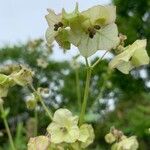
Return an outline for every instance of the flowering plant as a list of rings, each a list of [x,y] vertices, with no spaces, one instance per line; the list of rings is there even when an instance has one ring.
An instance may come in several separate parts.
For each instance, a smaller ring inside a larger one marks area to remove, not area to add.
[[[12,86],[18,85],[23,87],[27,87],[33,91],[27,99],[26,103],[28,109],[35,109],[37,104],[37,103],[41,103],[48,116],[50,120],[50,123],[47,128],[47,134],[34,137],[29,140],[28,145],[28,150],[64,150],[75,150],[86,149],[89,145],[93,143],[95,137],[94,130],[91,124],[85,122],[85,117],[88,100],[90,86],[90,82],[93,70],[97,65],[103,59],[106,54],[111,53],[115,55],[109,63],[109,72],[116,68],[120,71],[125,74],[129,74],[131,70],[142,65],[149,64],[149,57],[146,50],[146,39],[137,40],[132,44],[128,46],[124,46],[125,36],[118,33],[117,26],[115,22],[116,16],[116,7],[111,5],[103,6],[100,5],[92,7],[85,11],[80,12],[78,8],[78,4],[77,3],[74,12],[68,13],[63,8],[61,14],[56,14],[53,10],[49,9],[46,18],[48,24],[48,28],[46,31],[46,37],[47,45],[51,46],[54,41],[56,41],[62,49],[67,50],[71,49],[72,44],[79,49],[80,55],[85,58],[86,70],[87,73],[83,98],[83,101],[79,98],[78,106],[81,114],[75,115],[69,110],[65,108],[60,108],[53,113],[52,110],[47,107],[43,99],[42,93],[47,93],[47,90],[41,88],[35,89],[32,82],[33,82],[34,72],[25,66],[21,66],[14,70],[8,75],[0,74],[0,108],[2,115],[8,134],[12,149],[12,150],[16,149],[14,144],[12,138],[7,122],[6,118],[9,111],[3,107],[4,102],[3,98],[7,96],[8,91]],[[135,136],[127,137],[120,131],[113,128],[105,137],[106,143],[113,144],[111,148],[113,150],[134,150],[138,149],[138,143]],[[96,52],[102,50],[107,51],[97,60],[93,64],[89,61],[89,57],[96,53]],[[37,62],[39,67],[46,68],[48,63],[42,59],[38,59]],[[75,69],[79,67],[76,61],[77,57],[73,59],[72,65]]]

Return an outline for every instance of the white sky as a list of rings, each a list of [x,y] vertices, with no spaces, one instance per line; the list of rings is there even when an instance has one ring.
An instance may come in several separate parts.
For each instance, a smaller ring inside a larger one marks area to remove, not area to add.
[[[82,10],[86,9],[94,5],[100,4],[104,5],[105,4],[109,4],[111,0],[0,0],[0,46],[7,44],[13,44],[19,42],[24,42],[30,39],[34,39],[40,37],[44,37],[44,34],[47,27],[47,25],[46,21],[44,17],[47,13],[46,9],[49,8],[54,9],[57,13],[61,12],[62,7],[69,11],[73,10],[75,6],[75,3],[78,2],[79,4],[79,9]],[[58,57],[59,53],[56,53],[54,57]],[[74,53],[74,51],[71,52]],[[57,46],[56,47],[58,50]]]

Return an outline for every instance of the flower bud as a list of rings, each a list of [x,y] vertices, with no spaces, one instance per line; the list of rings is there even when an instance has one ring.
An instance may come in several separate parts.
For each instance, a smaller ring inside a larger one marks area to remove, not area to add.
[[[50,142],[48,137],[44,136],[37,136],[39,137],[30,138],[28,145],[28,150],[44,150],[48,149]]]
[[[12,76],[12,78],[16,84],[20,85],[21,86],[26,86],[27,84],[31,84],[32,82],[32,78],[34,74],[31,70],[23,66],[22,65],[22,69],[20,71],[12,73],[10,76],[11,78]]]
[[[114,144],[111,149],[114,150],[137,150],[139,146],[139,145],[135,136],[133,136],[129,138],[126,138],[118,143]]]
[[[109,133],[105,135],[105,141],[110,144],[116,141],[116,140],[115,136],[111,133]]]
[[[34,95],[32,93],[32,95],[27,97],[26,102],[27,108],[31,110],[35,108],[37,103],[37,101]]]

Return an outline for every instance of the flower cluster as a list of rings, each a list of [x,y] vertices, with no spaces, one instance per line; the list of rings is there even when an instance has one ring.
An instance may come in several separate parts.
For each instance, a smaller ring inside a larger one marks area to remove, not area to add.
[[[32,79],[34,74],[30,69],[25,67],[26,66],[21,66],[21,68],[18,68],[15,70],[9,75],[0,74],[0,97],[3,98],[1,97],[6,97],[8,92],[9,88],[17,84],[17,85],[24,86],[25,86],[32,83]]]
[[[52,122],[50,124],[47,128],[48,136],[45,136],[45,142],[46,143],[49,143],[49,147],[52,149],[56,149],[62,147],[62,148],[66,147],[72,147],[72,149],[77,150],[78,150],[79,146],[81,148],[85,148],[90,145],[93,141],[95,136],[94,133],[94,131],[91,125],[87,124],[84,124],[79,127],[78,124],[78,118],[77,116],[73,116],[71,112],[69,110],[65,109],[58,109],[54,114]],[[35,142],[37,142],[38,141],[31,138],[28,144],[28,150],[32,150],[32,148],[35,144],[37,146]],[[43,144],[44,142],[39,140],[38,144]],[[38,139],[42,136],[34,138]],[[49,136],[49,141],[47,139]],[[43,150],[45,149],[41,149],[39,150]],[[48,142],[50,141],[50,143]]]
[[[116,15],[116,10],[115,6],[107,5],[109,6],[100,6],[102,5],[95,6],[85,11],[81,12],[79,12],[78,8],[78,4],[76,4],[76,8],[75,9],[72,13],[67,13],[63,8],[62,13],[56,15],[54,11],[48,9],[49,14],[45,16],[49,26],[46,32],[46,38],[48,45],[51,45],[54,40],[56,40],[59,45],[64,49],[70,49],[71,44],[72,44],[78,48],[80,52],[84,57],[88,57],[94,54],[96,51],[106,49],[104,50],[109,50],[116,47],[118,45],[119,41],[118,32],[117,27],[115,23]]]
[[[109,51],[112,49],[117,49],[114,51],[119,51],[120,53],[112,59],[108,66],[112,69],[116,68],[124,74],[128,74],[130,70],[136,67],[143,65],[149,64],[149,57],[146,51],[146,40],[137,40],[131,45],[124,47],[124,41],[128,38],[122,35],[118,37],[118,31],[116,23],[115,25],[116,14],[116,10],[115,6],[111,5],[102,6],[100,5],[92,7],[85,11],[81,12],[78,9],[78,4],[76,4],[76,8],[72,13],[68,13],[63,9],[61,14],[56,15],[54,11],[48,9],[49,14],[45,16],[49,26],[46,32],[46,38],[48,45],[52,44],[54,40],[64,49],[70,49],[71,44],[75,46],[79,49],[81,55],[87,58],[92,55],[99,50],[105,50]]]
[[[121,132],[123,131],[120,131],[114,128],[111,128],[110,133],[108,133],[105,137],[106,142],[110,144],[113,144],[111,148],[111,150],[137,150],[139,146],[139,145],[135,136],[127,137]]]

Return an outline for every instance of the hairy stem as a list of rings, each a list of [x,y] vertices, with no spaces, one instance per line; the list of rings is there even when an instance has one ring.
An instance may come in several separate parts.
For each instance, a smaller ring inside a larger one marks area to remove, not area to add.
[[[34,113],[35,117],[35,125],[34,136],[37,136],[38,130],[38,111],[35,109]]]
[[[51,121],[52,119],[52,113],[51,112],[45,104],[43,99],[39,93],[37,92],[33,86],[34,85],[30,85],[31,89],[38,95],[40,103],[42,104],[42,106],[48,115],[50,119]]]
[[[109,51],[107,51],[102,55],[103,56],[99,58],[92,66],[93,69],[104,57]]]
[[[6,117],[7,116],[3,114],[5,114],[5,110],[4,109],[3,104],[1,104],[0,107],[1,112],[3,121],[6,129],[6,133],[7,132],[10,144],[12,150],[16,150],[13,140],[10,130]]]
[[[79,121],[79,125],[82,125],[83,121],[84,123],[84,118],[86,110],[88,97],[89,93],[90,81],[91,77],[92,69],[90,66],[89,68],[88,61],[86,61],[87,69],[86,84],[85,85],[84,96],[82,104],[80,116]]]
[[[80,85],[79,74],[79,70],[77,69],[75,70],[76,82],[76,89],[78,102],[79,110],[81,107],[81,94],[80,91],[81,93],[80,89]]]
[[[41,96],[39,94],[39,99],[44,109],[48,115],[51,120],[52,120],[53,116],[52,118],[52,114],[48,108],[45,104]]]

